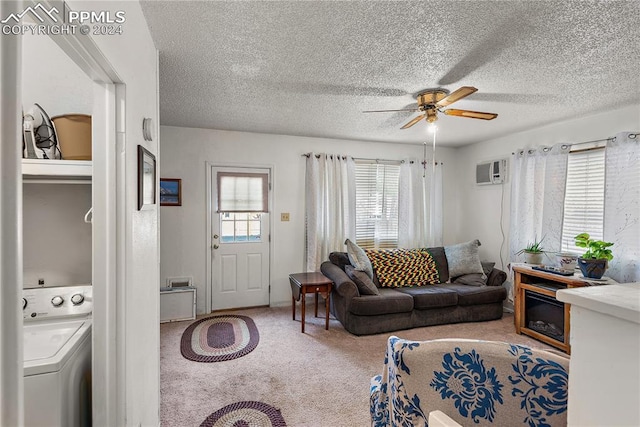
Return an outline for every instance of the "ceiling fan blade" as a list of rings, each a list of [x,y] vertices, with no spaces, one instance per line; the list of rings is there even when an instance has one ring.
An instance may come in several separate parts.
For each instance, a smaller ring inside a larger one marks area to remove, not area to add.
[[[438,107],[445,107],[459,100],[468,96],[477,91],[477,88],[469,86],[463,86],[450,94],[435,104]]]
[[[361,111],[364,113],[368,113],[387,112],[399,112],[403,111],[412,112],[421,111],[417,108],[412,108],[410,109],[404,109],[384,110],[373,110]]]
[[[423,114],[420,115],[414,118],[403,126],[402,125],[401,129],[406,129],[414,125],[424,118],[425,118],[425,115]]]
[[[453,109],[449,109],[442,112],[447,115],[457,116],[462,117],[479,119],[486,120],[491,120],[496,118],[499,114],[492,113],[472,111],[467,110]]]

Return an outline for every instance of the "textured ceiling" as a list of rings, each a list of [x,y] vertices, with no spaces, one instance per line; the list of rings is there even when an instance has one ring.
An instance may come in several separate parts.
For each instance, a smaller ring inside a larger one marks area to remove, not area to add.
[[[497,120],[489,121],[439,115],[438,145],[464,145],[547,124],[640,102],[640,1],[442,1],[291,1],[226,1],[192,2],[142,1],[142,7],[160,55],[160,121],[164,125],[387,142],[422,143],[426,138],[426,122],[421,122],[406,131],[399,128],[415,115],[409,112],[362,114],[362,110],[397,109],[415,105],[415,95],[426,88],[442,87],[452,91],[463,85],[476,86],[479,91],[454,104],[453,108],[499,113]]]

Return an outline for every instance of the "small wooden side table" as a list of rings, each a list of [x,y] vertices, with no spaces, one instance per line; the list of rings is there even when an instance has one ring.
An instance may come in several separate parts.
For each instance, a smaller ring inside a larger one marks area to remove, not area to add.
[[[325,298],[326,312],[326,324],[325,329],[328,330],[329,326],[329,316],[330,298],[333,282],[321,273],[317,272],[309,272],[307,273],[298,273],[289,275],[289,278],[292,291],[292,316],[295,321],[295,304],[302,296],[301,305],[301,332],[304,333],[305,329],[305,318],[306,310],[305,295],[308,293],[314,293],[315,305],[315,316],[318,317],[318,294],[322,293]]]

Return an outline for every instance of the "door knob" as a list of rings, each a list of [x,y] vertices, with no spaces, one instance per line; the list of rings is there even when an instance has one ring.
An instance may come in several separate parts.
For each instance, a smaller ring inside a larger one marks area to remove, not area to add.
[[[213,247],[213,249],[218,249],[219,247],[219,245],[218,244],[214,244]]]
[[[213,237],[214,239],[218,239],[219,237],[219,235],[218,234],[214,234]]]

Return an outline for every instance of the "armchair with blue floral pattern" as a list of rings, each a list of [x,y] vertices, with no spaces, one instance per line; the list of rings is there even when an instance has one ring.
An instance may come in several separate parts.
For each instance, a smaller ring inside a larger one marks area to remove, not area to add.
[[[520,345],[489,341],[454,339],[426,341],[410,341],[391,336],[388,341],[383,373],[371,379],[370,409],[373,426],[427,426],[430,411],[440,410],[462,426],[519,426],[540,427],[567,426],[568,375],[569,359],[557,354]]]

